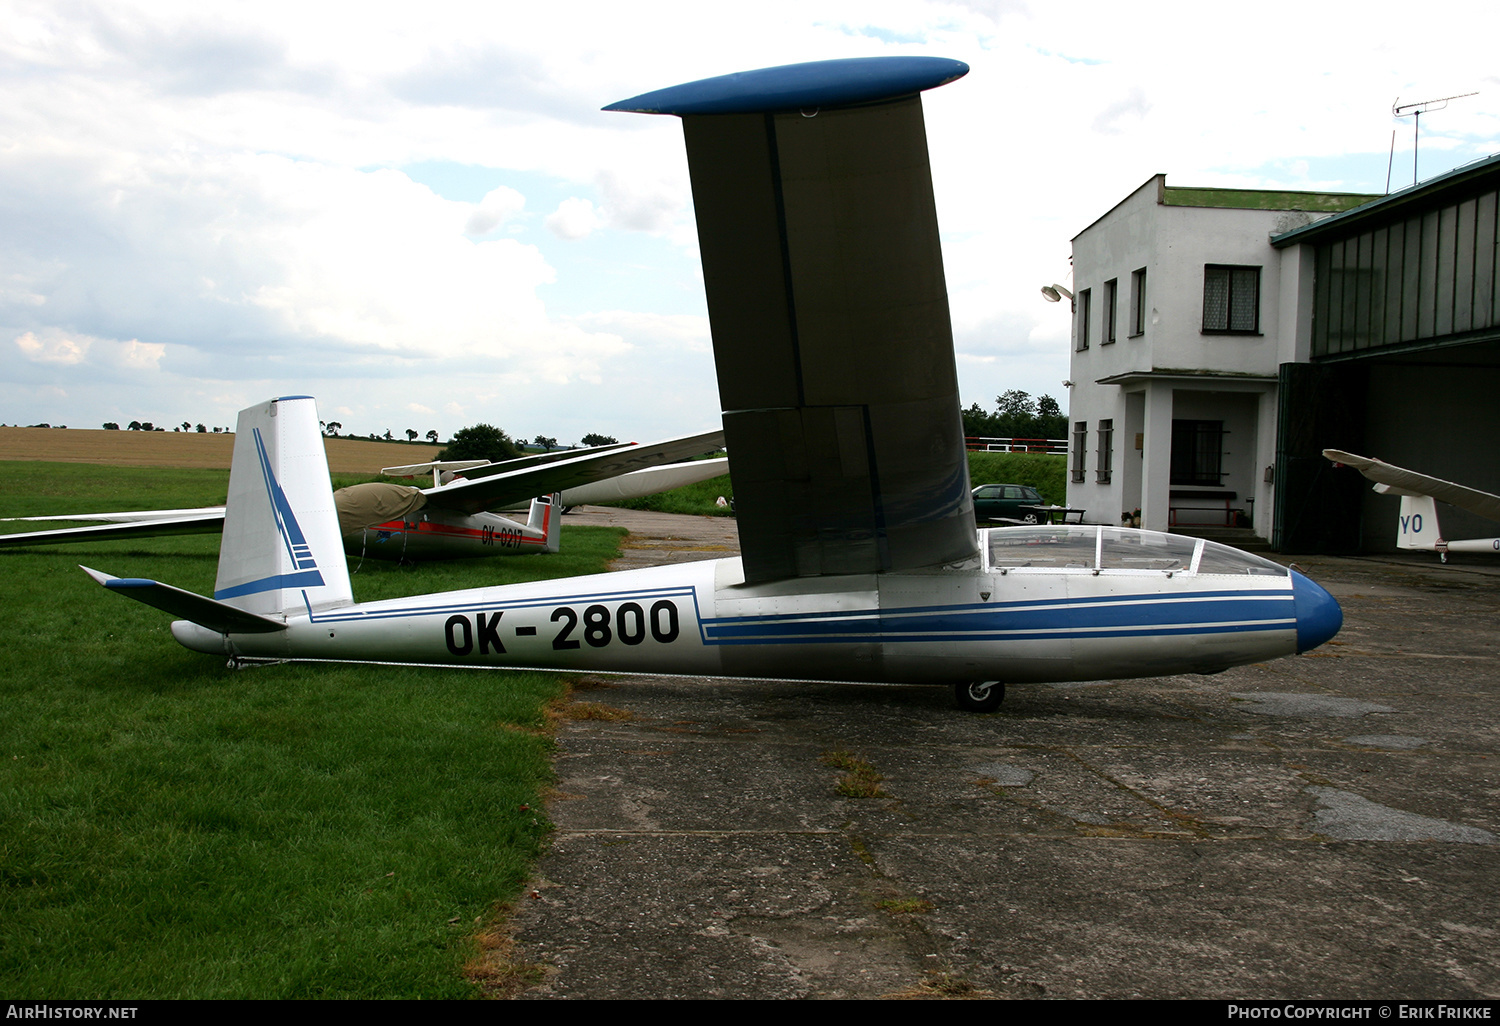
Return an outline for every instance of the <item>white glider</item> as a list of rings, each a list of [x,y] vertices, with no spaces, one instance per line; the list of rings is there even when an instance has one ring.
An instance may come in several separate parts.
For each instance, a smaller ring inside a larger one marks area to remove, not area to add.
[[[435,485],[424,489],[383,481],[341,488],[333,494],[346,551],[353,556],[403,560],[443,559],[559,550],[561,506],[603,500],[588,497],[613,488],[621,498],[649,494],[723,473],[722,463],[700,468],[702,461],[686,464],[669,463],[722,447],[723,433],[715,431],[640,446],[632,443],[530,456],[504,462],[450,461],[386,468],[384,473],[409,475],[433,473]],[[101,522],[107,525],[0,535],[0,547],[219,532],[224,528],[225,506],[193,509],[102,513],[8,519],[20,520]],[[488,510],[530,500],[529,516],[522,522]]]
[[[1337,633],[1343,616],[1332,596],[1305,577],[1264,559],[1204,540],[1100,525],[975,530],[920,94],[968,72],[960,62],[924,57],[888,57],[821,62],[731,75],[643,95],[608,108],[679,115],[684,125],[742,547],[741,557],[366,603],[353,603],[313,402],[303,396],[272,400],[241,412],[214,598],[90,571],[105,587],[177,615],[172,635],[187,648],[240,660],[312,659],[949,685],[967,710],[994,710],[1009,683],[1204,673],[1311,649]]]
[[[1500,553],[1500,538],[1448,540],[1443,538],[1435,500],[1439,500],[1491,520],[1500,520],[1500,496],[1391,465],[1379,460],[1326,448],[1322,454],[1336,464],[1350,466],[1375,483],[1373,490],[1379,493],[1400,496],[1401,504],[1398,516],[1397,547],[1401,549],[1435,551],[1446,564],[1448,552],[1479,553]]]

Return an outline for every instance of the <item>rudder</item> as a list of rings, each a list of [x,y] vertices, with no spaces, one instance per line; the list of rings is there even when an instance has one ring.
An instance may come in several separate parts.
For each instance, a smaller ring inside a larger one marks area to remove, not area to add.
[[[560,493],[553,494],[534,498],[530,508],[527,526],[533,530],[539,530],[546,536],[546,552],[553,553],[560,551],[560,534],[561,512]]]
[[[264,616],[351,604],[352,595],[315,401],[309,396],[287,396],[260,403],[239,413],[225,519],[214,599]]]
[[[1402,495],[1398,524],[1397,547],[1401,549],[1442,550],[1442,539],[1435,501],[1431,497],[1423,495]]]

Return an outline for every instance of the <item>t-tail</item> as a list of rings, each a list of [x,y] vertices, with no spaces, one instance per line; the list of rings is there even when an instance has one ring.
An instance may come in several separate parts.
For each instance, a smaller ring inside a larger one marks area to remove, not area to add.
[[[255,405],[239,414],[216,584],[212,599],[146,579],[121,579],[84,568],[105,587],[176,615],[216,635],[234,632],[253,633],[282,630],[286,614],[304,613],[351,604],[352,595],[315,403],[311,397],[291,396]],[[199,650],[209,637],[188,629],[199,644],[189,644],[177,624],[173,630],[179,641]]]
[[[549,495],[536,497],[532,501],[527,525],[529,529],[541,532],[546,538],[546,551],[550,553],[558,552],[560,548],[561,503],[560,494],[554,493]]]

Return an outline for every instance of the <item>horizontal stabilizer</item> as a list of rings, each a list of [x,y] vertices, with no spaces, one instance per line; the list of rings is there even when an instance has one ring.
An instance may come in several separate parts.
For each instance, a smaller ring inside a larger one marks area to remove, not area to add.
[[[218,633],[269,633],[285,630],[285,623],[251,613],[219,601],[148,579],[114,577],[86,567],[80,566],[92,578],[106,588]]]
[[[480,459],[476,460],[435,461],[423,463],[382,468],[381,473],[390,476],[412,476],[434,472],[466,470],[487,465],[492,461]]]
[[[381,468],[381,473],[389,476],[408,477],[430,474],[433,480],[433,486],[441,485],[445,478],[452,479],[453,473],[488,465],[491,461],[483,459],[472,460],[432,461],[424,463]]]
[[[687,486],[729,473],[727,457],[682,463],[676,463],[634,472],[591,484],[569,489],[562,494],[562,503],[566,506],[603,503],[633,499]]]
[[[1394,466],[1378,460],[1332,449],[1325,449],[1322,454],[1331,461],[1353,467],[1369,480],[1388,486],[1392,494],[1413,496],[1426,495],[1491,520],[1500,520],[1500,496]]]
[[[223,532],[224,511],[220,508],[189,516],[164,517],[86,527],[58,529],[0,535],[0,547],[142,538]]]
[[[646,445],[635,445],[564,459],[525,469],[507,471],[489,476],[455,481],[448,485],[424,490],[429,508],[472,514],[530,500],[536,496],[549,494],[649,467],[684,459],[721,448],[725,442],[722,430],[672,439]]]
[[[530,454],[496,462],[484,460],[474,461],[457,461],[471,464],[461,472],[465,479],[470,480],[534,468],[567,460],[630,448],[637,444],[632,442],[617,443],[599,446],[557,450]],[[381,472],[393,476],[412,476],[397,473],[406,468],[386,468]],[[441,465],[445,467],[454,461],[448,461]]]

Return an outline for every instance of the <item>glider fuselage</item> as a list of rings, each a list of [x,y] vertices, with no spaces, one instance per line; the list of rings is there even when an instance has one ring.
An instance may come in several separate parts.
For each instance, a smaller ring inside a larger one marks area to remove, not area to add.
[[[737,558],[359,604],[288,615],[284,632],[225,636],[179,620],[173,635],[188,648],[247,660],[294,658],[703,675],[938,684],[987,679],[1019,683],[1209,672],[1312,648],[1337,631],[1340,613],[1325,591],[1295,573],[1223,546],[1132,530],[1089,527],[982,530],[985,566],[746,583]],[[1187,558],[1171,569],[1110,567],[1111,549],[1169,563],[1164,540]],[[1014,565],[1028,549],[1051,561],[1088,548],[1102,565]],[[1221,572],[1193,571],[1202,562],[1219,556]]]
[[[343,536],[344,548],[348,556],[400,560],[435,560],[506,554],[555,551],[555,547],[549,548],[549,525],[535,528],[499,515],[485,512],[469,515],[423,510],[409,520],[392,520]],[[549,509],[547,517],[557,517],[559,513]]]

